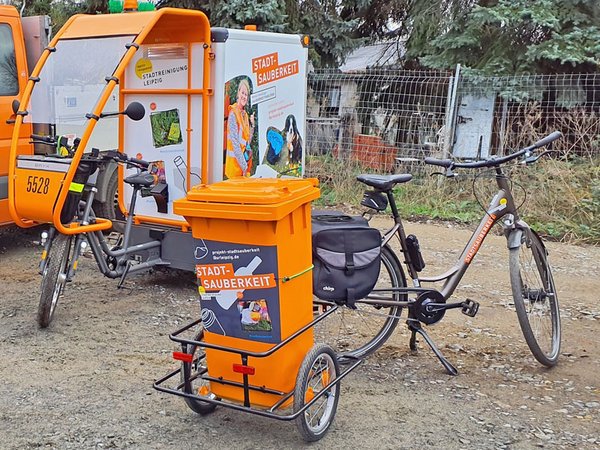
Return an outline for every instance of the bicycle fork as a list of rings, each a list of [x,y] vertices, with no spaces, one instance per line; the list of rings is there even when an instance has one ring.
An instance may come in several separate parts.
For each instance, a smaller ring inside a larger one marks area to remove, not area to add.
[[[47,258],[56,232],[55,227],[51,227],[48,231],[43,231],[41,234],[41,244],[43,247],[43,249],[39,264],[39,274],[43,276],[48,260]]]

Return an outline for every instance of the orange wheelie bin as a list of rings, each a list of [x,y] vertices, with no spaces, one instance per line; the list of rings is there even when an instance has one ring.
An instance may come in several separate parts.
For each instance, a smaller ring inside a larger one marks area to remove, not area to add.
[[[257,179],[240,177],[208,185],[200,185],[190,189],[185,199],[174,201],[174,212],[185,217],[191,227],[195,243],[194,254],[200,295],[201,311],[205,342],[219,347],[258,353],[265,352],[313,321],[312,295],[311,218],[311,201],[319,197],[318,181],[314,179]],[[265,386],[274,391],[289,392],[294,389],[297,373],[304,358],[313,345],[313,331],[312,327],[267,357],[249,357],[246,364],[240,364],[240,354],[216,348],[206,348],[206,363],[210,380],[210,391],[216,397],[240,402],[244,401],[243,380],[245,376],[253,386]],[[271,406],[282,397],[265,391],[251,390],[250,403],[257,406]]]

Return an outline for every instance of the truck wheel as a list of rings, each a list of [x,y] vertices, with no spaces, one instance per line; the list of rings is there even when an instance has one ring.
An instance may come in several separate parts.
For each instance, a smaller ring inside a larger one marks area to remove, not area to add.
[[[112,221],[122,221],[126,220],[119,207],[118,198],[118,175],[117,171],[114,171],[107,185],[107,193],[106,197],[107,201],[103,203],[94,201],[93,208],[95,214],[98,217],[109,219]],[[123,232],[124,226],[122,223],[113,223],[113,231]]]

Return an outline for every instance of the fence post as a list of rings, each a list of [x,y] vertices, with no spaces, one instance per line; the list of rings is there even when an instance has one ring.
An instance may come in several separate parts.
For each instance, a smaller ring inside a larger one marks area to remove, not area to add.
[[[446,117],[445,132],[443,150],[442,159],[447,158],[450,153],[454,136],[455,117],[456,109],[456,104],[458,87],[460,76],[461,65],[457,64],[454,77],[449,77],[449,87]]]

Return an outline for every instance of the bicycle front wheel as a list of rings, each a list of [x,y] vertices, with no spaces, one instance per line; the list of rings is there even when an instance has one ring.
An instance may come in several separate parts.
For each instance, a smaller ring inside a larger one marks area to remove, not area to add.
[[[539,237],[532,230],[523,230],[520,247],[510,249],[509,263],[512,291],[519,323],[526,341],[534,357],[542,364],[548,367],[554,366],[557,362],[559,356],[561,336],[559,305],[558,298],[550,266],[547,259],[547,252]]]
[[[373,303],[374,300],[384,298],[398,302],[406,300],[406,295],[390,291],[390,288],[406,287],[406,280],[401,268],[392,250],[387,245],[381,248],[381,268],[379,278],[374,290],[385,289],[389,291],[379,293],[373,292],[365,299],[356,300],[355,309],[345,306],[339,306],[337,310],[315,326],[316,341],[325,342],[333,347],[341,358],[345,356],[362,358],[371,354],[383,345],[393,332],[397,325],[402,309],[400,305],[389,306]]]
[[[53,241],[48,254],[42,277],[40,301],[38,309],[38,323],[41,328],[47,328],[52,320],[59,298],[62,294],[66,283],[72,237],[58,233]]]

